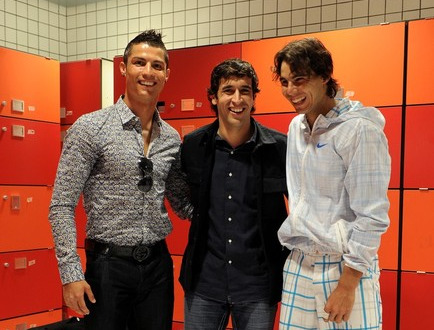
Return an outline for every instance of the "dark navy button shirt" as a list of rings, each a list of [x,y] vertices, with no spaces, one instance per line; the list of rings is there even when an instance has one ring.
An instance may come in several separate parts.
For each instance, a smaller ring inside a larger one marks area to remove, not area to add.
[[[257,206],[257,192],[251,155],[255,146],[256,130],[251,139],[244,144],[234,149],[228,143],[217,135],[216,139],[215,161],[212,173],[210,192],[210,199],[208,239],[207,250],[196,287],[196,293],[207,298],[222,301],[237,302],[256,301],[268,299],[268,278],[264,252],[259,229]]]

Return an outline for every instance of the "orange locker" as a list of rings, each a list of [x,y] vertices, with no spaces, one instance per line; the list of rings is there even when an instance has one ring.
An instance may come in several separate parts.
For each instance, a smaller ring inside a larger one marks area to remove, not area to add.
[[[179,278],[181,266],[182,258],[182,256],[173,256],[172,254],[174,273],[175,297],[174,310],[173,321],[178,322],[184,322],[184,292],[182,287],[178,280]]]
[[[408,106],[406,110],[405,152],[404,181],[404,188],[434,188],[434,172],[431,165],[434,163],[434,129],[431,128],[434,126],[434,105],[425,105],[423,106]]]
[[[280,83],[272,81],[272,73],[274,54],[291,40],[314,36],[321,40],[330,51],[334,62],[334,75],[344,90],[344,94],[367,105],[374,106],[389,106],[402,104],[404,43],[404,23],[395,23],[387,25],[374,26],[301,35],[252,41],[242,43],[242,58],[252,63],[259,77],[260,96],[256,103],[257,113],[272,112],[283,112],[294,111],[281,94]]]
[[[433,315],[432,317],[434,306],[434,274],[422,274],[407,272],[403,272],[401,282],[401,302],[400,325],[400,330],[427,329],[433,329]]]
[[[383,329],[384,330],[396,330],[396,320],[397,298],[397,272],[393,271],[381,271],[380,278],[380,287],[382,302]]]
[[[434,272],[434,190],[407,190],[404,192],[403,211],[403,227],[402,256],[402,270]]]
[[[168,235],[167,239],[166,239],[170,254],[174,255],[178,255],[182,256],[185,250],[186,245],[187,245],[190,222],[189,220],[181,220],[173,211],[166,199],[165,204],[170,218],[173,226],[173,230],[171,234]]]
[[[181,137],[182,138],[187,134],[201,127],[211,123],[215,121],[217,117],[213,116],[210,116],[212,117],[200,118],[178,119],[165,119],[166,122],[170,125],[177,130]]]
[[[386,233],[382,235],[380,248],[378,252],[380,269],[397,270],[398,268],[398,243],[399,221],[399,190],[388,190],[388,196],[390,203],[389,217],[390,219],[390,225]]]
[[[51,59],[0,47],[0,71],[3,78],[0,82],[0,115],[4,116],[58,123],[60,122],[59,112],[60,104],[60,85],[59,62]]]
[[[56,258],[53,249],[45,249],[41,250],[24,251],[7,253],[0,253],[0,291],[2,296],[0,310],[0,320],[30,314],[59,309],[62,307],[62,293]]]
[[[26,250],[48,248],[53,248],[54,245],[52,237],[51,228],[48,219],[48,210],[52,193],[52,187],[42,186],[2,186],[0,188],[0,195],[2,199],[0,203],[0,252]]]
[[[0,330],[21,330],[28,329],[42,326],[53,323],[58,322],[62,320],[62,312],[60,309],[56,309],[56,310],[40,313],[28,315],[11,319],[0,321]]]
[[[386,136],[388,140],[389,147],[389,151],[391,158],[391,177],[389,185],[389,188],[400,188],[401,158],[401,135],[402,127],[401,129],[402,117],[402,109],[397,107],[391,107],[389,108],[381,108],[379,109],[385,117],[386,122],[384,130]]]
[[[407,104],[417,104],[434,103],[434,95],[433,91],[434,81],[434,64],[433,60],[434,54],[434,20],[429,20],[409,21],[408,36],[408,57],[407,80]]]
[[[97,110],[102,107],[101,97],[102,97],[101,85],[102,73],[102,59],[89,59],[89,60],[61,63],[60,66],[60,92],[61,124],[71,124],[82,114]]]
[[[0,141],[2,148],[0,155],[0,183],[4,184],[23,185],[53,185],[60,153],[60,133],[58,124],[4,117],[0,117]]]
[[[277,130],[286,135],[288,133],[288,129],[289,125],[292,120],[297,114],[295,113],[288,113],[266,114],[260,114],[256,115],[256,111],[253,115],[253,116],[258,122],[267,127]]]

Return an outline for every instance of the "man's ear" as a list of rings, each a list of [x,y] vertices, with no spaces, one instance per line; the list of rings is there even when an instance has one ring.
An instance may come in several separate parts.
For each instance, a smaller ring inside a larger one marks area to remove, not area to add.
[[[211,101],[213,105],[217,105],[217,99],[215,95],[211,95],[213,96],[210,96]]]
[[[166,81],[166,84],[168,80],[170,75],[170,71],[169,67],[166,71],[165,83]]]
[[[119,68],[122,76],[126,76],[126,65],[123,61],[119,64]]]

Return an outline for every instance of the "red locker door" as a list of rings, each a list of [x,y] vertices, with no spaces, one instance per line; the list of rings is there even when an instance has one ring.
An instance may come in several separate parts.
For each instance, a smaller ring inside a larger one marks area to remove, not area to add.
[[[434,125],[434,105],[426,105],[422,106],[408,106],[406,110],[406,122],[405,145],[404,188],[434,188],[434,171],[431,169],[434,162],[434,129],[432,129]]]
[[[434,244],[433,240],[434,226],[434,190],[423,191],[415,190],[404,190],[403,219],[402,257],[402,270],[417,271],[434,272]]]
[[[0,252],[27,250],[35,249],[50,248],[54,246],[50,225],[48,219],[48,213],[52,192],[52,187],[42,186],[0,186],[0,195],[2,199],[0,203]]]
[[[4,321],[0,321],[0,330],[11,330],[28,329],[42,326],[53,323],[58,322],[62,320],[62,310],[55,310],[46,312],[29,315],[24,316],[6,320]]]
[[[59,110],[60,106],[60,85],[59,62],[51,59],[5,48],[0,48],[0,71],[2,75],[0,82],[0,115],[4,116],[60,123]]]
[[[29,314],[53,310],[62,308],[62,292],[60,279],[57,267],[57,263],[53,249],[46,249],[44,250],[39,250],[5,253],[0,253],[0,291],[2,296],[0,310],[0,319],[4,319]]]
[[[400,329],[403,330],[425,329],[423,330],[433,329],[434,292],[434,274],[422,274],[406,272],[402,272],[401,289],[401,300]]]
[[[389,217],[390,221],[390,225],[385,234],[383,234],[381,240],[381,244],[378,252],[380,269],[397,270],[398,268],[398,242],[399,220],[399,190],[388,190],[388,197],[390,202]]]
[[[389,151],[391,158],[391,177],[389,185],[389,188],[400,188],[401,158],[401,146],[402,144],[401,137],[402,109],[397,107],[391,107],[389,108],[381,108],[379,109],[385,117],[386,122],[384,130],[386,136],[388,140],[389,147]]]
[[[382,302],[383,329],[384,330],[396,330],[396,319],[397,297],[397,271],[381,271],[380,280],[380,287]]]
[[[101,67],[101,59],[91,59],[83,61],[60,63],[60,92],[61,124],[72,124],[77,118],[83,114],[97,110],[102,107],[101,100],[102,96],[101,83],[102,76]]]
[[[235,43],[233,44],[211,46],[173,50],[169,51],[170,65],[170,75],[167,83],[160,96],[160,101],[164,101],[165,105],[164,110],[160,115],[164,118],[177,118],[200,117],[209,116],[214,117],[215,115],[210,106],[207,96],[207,89],[210,83],[210,75],[213,67],[225,59],[235,57],[241,58],[241,43]]]
[[[3,184],[20,185],[53,185],[60,153],[60,133],[58,124],[18,119],[14,118],[0,117],[0,141],[1,145],[0,160],[0,182]]]

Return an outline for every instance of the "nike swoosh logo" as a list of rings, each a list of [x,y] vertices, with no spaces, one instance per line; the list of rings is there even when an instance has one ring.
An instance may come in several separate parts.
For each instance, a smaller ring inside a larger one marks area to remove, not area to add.
[[[317,148],[321,148],[325,146],[327,143],[322,144],[318,143],[317,146]]]

